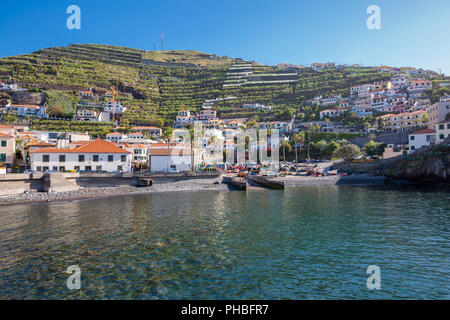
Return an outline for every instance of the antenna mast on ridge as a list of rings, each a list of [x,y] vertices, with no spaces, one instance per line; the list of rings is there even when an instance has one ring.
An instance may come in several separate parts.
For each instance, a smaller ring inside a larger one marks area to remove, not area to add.
[[[164,51],[164,38],[163,33],[162,31],[161,38],[161,51]]]

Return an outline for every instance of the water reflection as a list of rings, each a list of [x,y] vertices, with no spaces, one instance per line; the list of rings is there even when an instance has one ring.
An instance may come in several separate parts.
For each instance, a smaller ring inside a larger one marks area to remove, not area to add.
[[[49,298],[192,299],[367,298],[448,298],[448,249],[450,241],[449,220],[450,205],[449,192],[426,193],[421,190],[386,190],[382,188],[318,187],[314,188],[289,188],[284,191],[213,192],[164,194],[149,196],[138,196],[74,202],[10,207],[0,215],[0,298]],[[366,287],[366,267],[371,264],[380,265],[383,277],[383,291],[369,292]],[[67,266],[76,264],[82,268],[82,290],[71,292],[65,287]]]

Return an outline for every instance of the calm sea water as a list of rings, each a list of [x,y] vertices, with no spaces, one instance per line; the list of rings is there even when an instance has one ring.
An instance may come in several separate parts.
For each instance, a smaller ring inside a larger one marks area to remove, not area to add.
[[[448,190],[363,188],[347,187],[315,187],[311,188],[289,188],[284,191],[213,192],[183,193],[127,197],[79,202],[0,207],[0,298],[7,299],[285,299],[410,299],[415,298],[448,299],[450,284],[450,194]],[[81,290],[71,291],[66,288],[67,268],[70,264],[81,267]],[[381,269],[381,290],[368,291],[366,270],[369,265],[378,265]]]

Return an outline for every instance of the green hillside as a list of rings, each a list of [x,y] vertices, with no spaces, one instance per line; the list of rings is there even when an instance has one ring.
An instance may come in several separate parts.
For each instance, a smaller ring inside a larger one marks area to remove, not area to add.
[[[192,51],[155,51],[147,52],[143,50],[103,45],[80,44],[45,49],[29,54],[0,59],[0,81],[14,81],[27,88],[47,93],[50,98],[48,102],[49,109],[54,115],[71,116],[75,111],[78,91],[87,89],[91,87],[109,89],[114,85],[119,91],[119,99],[128,109],[123,118],[124,125],[138,123],[147,124],[170,125],[181,108],[197,111],[201,110],[204,100],[232,96],[237,99],[218,102],[211,107],[218,111],[220,117],[250,117],[258,115],[260,119],[279,119],[288,118],[294,112],[302,112],[307,120],[319,117],[317,107],[304,106],[306,100],[318,95],[341,94],[347,96],[351,85],[387,79],[387,75],[377,72],[377,68],[332,68],[318,72],[308,68],[285,71],[272,66],[264,66],[251,62]],[[263,103],[277,106],[272,111],[258,112],[240,109],[242,103]],[[251,74],[243,75],[246,71],[251,70]]]

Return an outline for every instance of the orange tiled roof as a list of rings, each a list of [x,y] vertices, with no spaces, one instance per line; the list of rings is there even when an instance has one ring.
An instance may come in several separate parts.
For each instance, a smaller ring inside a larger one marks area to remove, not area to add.
[[[14,138],[14,137],[7,134],[1,133],[0,132],[0,137],[7,138]]]
[[[116,146],[112,143],[101,139],[96,140],[91,142],[72,149],[54,148],[38,149],[31,152],[33,153],[106,153],[129,154],[129,152]]]
[[[50,146],[54,147],[56,145],[54,144],[48,143],[40,141],[32,141],[27,145],[35,147],[40,146]]]
[[[11,107],[23,107],[35,109],[41,108],[39,106],[35,105],[13,105]]]
[[[409,134],[411,135],[422,134],[435,133],[435,130],[431,129],[421,129],[423,130],[416,131],[412,133]]]
[[[144,130],[155,129],[159,130],[162,128],[151,126],[135,126],[137,127],[133,127],[132,130]]]

